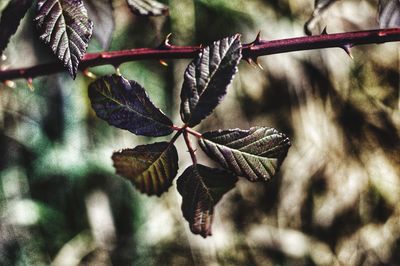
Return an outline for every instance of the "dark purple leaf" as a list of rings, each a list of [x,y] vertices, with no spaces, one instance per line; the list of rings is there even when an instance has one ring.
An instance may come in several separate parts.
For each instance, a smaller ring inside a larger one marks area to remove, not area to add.
[[[173,132],[171,120],[159,109],[151,102],[143,87],[135,81],[126,79],[115,74],[102,77],[93,82],[89,87],[89,96],[92,106],[98,117],[106,121],[110,124],[119,128],[128,130],[134,134],[148,136],[162,136],[170,134]]]
[[[199,140],[200,145],[206,154],[225,168],[233,172],[237,175],[246,177],[251,181],[264,181],[273,177],[279,169],[287,153],[290,146],[289,138],[284,135],[273,128],[263,127],[254,127],[247,130],[234,129],[226,130],[221,130],[204,133],[203,138]]]
[[[133,13],[139,16],[155,16],[168,15],[169,10],[167,6],[155,0],[127,0],[127,3]]]
[[[191,231],[195,234],[199,234],[205,238],[213,233],[211,229],[214,211],[214,206],[218,203],[222,196],[234,187],[237,180],[237,178],[230,173],[220,169],[214,169],[198,164],[188,167],[178,179],[177,184],[177,188],[182,197],[182,210],[184,218],[189,222]]]
[[[114,19],[113,12],[112,0],[84,0],[85,6],[87,7],[89,18],[93,21],[94,27],[93,32],[93,36],[98,40],[101,45],[103,49],[107,49],[109,46],[113,32],[115,27],[115,23]]]
[[[200,54],[190,63],[185,72],[181,95],[181,106],[180,111],[182,120],[191,127],[196,125],[213,111],[225,95],[228,87],[238,69],[238,65],[241,58],[241,48],[240,35],[237,35],[223,39],[214,43],[210,46],[204,48]]]
[[[114,153],[112,157],[117,173],[131,181],[133,185],[143,193],[160,196],[163,192],[167,191],[176,175],[178,170],[178,156],[176,148],[172,143],[164,142],[159,142],[153,144],[136,146],[134,149],[125,149]]]
[[[39,0],[37,6],[37,14],[35,18],[40,35],[40,39],[50,46],[55,55],[59,58],[72,77],[75,78],[77,73],[78,67],[82,57],[85,53],[91,36],[92,34],[93,24],[88,18],[87,11],[83,4],[82,0]]]
[[[27,11],[32,5],[32,0],[11,0],[3,11],[1,16],[0,23],[0,55],[4,51],[11,37],[16,31],[20,23],[20,21],[25,15]]]
[[[380,0],[379,3],[379,22],[380,28],[391,28],[400,27],[400,1],[398,0]]]

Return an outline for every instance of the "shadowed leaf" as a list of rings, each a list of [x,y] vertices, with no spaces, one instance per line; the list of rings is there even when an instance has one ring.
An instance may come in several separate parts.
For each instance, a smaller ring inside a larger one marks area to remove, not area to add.
[[[91,36],[92,34],[93,24],[88,18],[87,12],[83,4],[82,0],[38,0],[37,13],[35,19],[41,40],[48,44],[54,53],[61,61],[72,77],[75,78],[77,73],[78,66],[82,57],[85,53]]]
[[[114,19],[113,12],[112,0],[85,0],[85,6],[87,7],[89,18],[93,21],[94,27],[93,32],[93,36],[98,40],[101,45],[103,49],[107,49],[109,46],[113,32],[115,27],[115,23]]]
[[[25,15],[27,11],[32,5],[32,0],[11,0],[3,11],[1,16],[0,23],[0,55],[4,51],[11,37],[16,31],[20,23],[20,21]]]
[[[93,82],[89,87],[89,96],[92,106],[98,117],[106,121],[110,124],[119,128],[128,130],[134,134],[148,136],[162,136],[170,134],[173,132],[171,120],[159,109],[151,102],[143,87],[135,81],[126,79],[115,74],[102,77]]]
[[[222,196],[234,187],[237,180],[237,178],[224,170],[211,168],[198,164],[187,168],[178,179],[177,184],[177,188],[182,197],[182,210],[184,218],[189,222],[191,231],[195,234],[199,234],[205,238],[213,233],[211,229],[214,211],[214,206],[218,203]]]
[[[184,81],[181,93],[181,106],[180,111],[182,120],[190,126],[195,126],[212,112],[226,94],[227,87],[231,82],[238,69],[238,65],[241,58],[241,48],[240,35],[237,35],[214,42],[211,46],[205,47],[199,55],[190,63],[185,72],[184,77]]]
[[[391,28],[400,27],[400,1],[398,0],[380,0],[379,3],[379,24],[380,28]]]
[[[169,10],[167,5],[166,7],[166,5],[155,0],[127,0],[127,3],[134,14],[141,16],[155,16],[168,15]]]
[[[167,142],[160,142],[152,144],[138,146],[133,149],[126,149],[114,153],[112,157],[117,173],[131,181],[137,189],[138,189],[143,193],[160,196],[163,192],[167,191],[176,175],[178,170],[178,156],[177,151],[174,145]]]
[[[233,129],[208,132],[203,134],[203,138],[199,140],[200,145],[206,154],[219,163],[225,168],[233,172],[237,175],[246,177],[251,181],[264,181],[273,177],[278,170],[284,159],[290,146],[289,138],[284,135],[273,128],[263,127],[254,127],[247,130]]]
[[[318,22],[320,19],[322,13],[330,6],[338,0],[315,0],[314,9],[314,10],[311,16],[304,26],[304,30],[307,35],[312,35],[312,31],[316,26]]]

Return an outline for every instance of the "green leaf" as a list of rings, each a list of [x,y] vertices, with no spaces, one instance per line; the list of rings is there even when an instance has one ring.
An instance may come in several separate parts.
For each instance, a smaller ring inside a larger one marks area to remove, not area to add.
[[[195,234],[199,234],[205,238],[213,233],[211,229],[214,212],[214,207],[222,197],[225,194],[234,187],[237,180],[237,178],[231,174],[221,169],[216,169],[197,164],[187,168],[178,179],[177,184],[177,188],[182,197],[182,206],[181,206],[184,218],[189,222],[191,231]]]
[[[391,28],[400,27],[400,1],[398,0],[380,0],[379,3],[379,24],[380,28]]]
[[[28,10],[32,4],[32,0],[11,0],[5,8],[2,13],[0,21],[0,55],[4,51],[11,37],[16,31],[19,25],[21,20],[25,15]]]
[[[89,17],[93,22],[94,26],[93,32],[93,36],[98,40],[101,45],[103,49],[107,49],[109,46],[113,32],[115,28],[115,23],[114,19],[113,10],[112,0],[85,0],[85,5],[87,9]]]
[[[112,157],[117,173],[131,181],[133,185],[143,193],[160,196],[163,192],[167,191],[176,175],[178,170],[178,156],[176,148],[172,143],[164,142],[158,142],[153,144],[136,146],[134,149],[126,149],[114,153]]]
[[[102,77],[93,82],[89,87],[89,96],[92,106],[98,117],[106,121],[110,124],[119,128],[128,130],[133,133],[138,135],[151,136],[155,137],[168,135],[173,132],[172,125],[172,121],[159,109],[151,102],[143,87],[134,80],[128,80],[116,74]]]
[[[213,111],[225,95],[228,87],[238,69],[238,65],[241,58],[241,48],[240,35],[237,35],[214,42],[211,46],[205,47],[199,55],[190,63],[185,72],[181,95],[181,106],[180,111],[182,120],[191,127],[196,125]]]
[[[37,6],[37,14],[35,19],[40,36],[40,39],[50,46],[55,55],[59,58],[72,77],[75,78],[77,73],[79,63],[86,51],[90,38],[92,34],[93,24],[88,18],[87,11],[83,4],[82,0],[39,0]]]
[[[263,127],[253,127],[248,130],[233,129],[227,130],[221,130],[204,133],[203,138],[199,140],[200,145],[206,154],[225,168],[235,173],[236,175],[245,177],[252,181],[264,181],[273,177],[279,169],[285,157],[290,146],[289,138],[284,135],[273,128]]]
[[[155,16],[168,15],[169,10],[168,6],[165,5],[155,0],[127,0],[127,3],[133,13],[139,16]]]

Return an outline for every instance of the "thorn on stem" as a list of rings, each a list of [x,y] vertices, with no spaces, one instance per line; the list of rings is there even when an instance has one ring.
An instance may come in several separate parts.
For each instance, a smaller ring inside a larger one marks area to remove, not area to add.
[[[351,51],[352,45],[350,44],[346,44],[341,47],[347,54],[348,54],[351,59],[354,59],[352,54]]]
[[[93,73],[91,72],[87,69],[86,68],[83,72],[84,76],[85,76],[92,79],[96,79],[98,77]]]
[[[327,26],[325,26],[321,33],[321,35],[328,35],[327,30]]]
[[[28,88],[31,89],[29,90],[33,92],[34,90],[33,83],[33,79],[30,77],[27,78],[27,82]]]
[[[159,63],[164,66],[167,67],[168,67],[168,63],[167,62],[163,60],[159,60]]]
[[[119,65],[116,66],[115,64],[114,66],[116,74],[116,75],[121,76],[122,76],[119,66]]]
[[[261,68],[259,69],[264,70],[263,66],[258,62],[258,58],[257,57],[255,58],[247,57],[249,58],[245,58],[245,59],[251,66]]]
[[[257,35],[255,39],[251,44],[251,46],[257,45],[261,43],[261,38],[260,37],[261,31],[258,31]]]
[[[172,47],[172,45],[170,43],[170,38],[172,34],[173,33],[169,33],[165,38],[165,40],[157,47],[160,49],[171,49]]]

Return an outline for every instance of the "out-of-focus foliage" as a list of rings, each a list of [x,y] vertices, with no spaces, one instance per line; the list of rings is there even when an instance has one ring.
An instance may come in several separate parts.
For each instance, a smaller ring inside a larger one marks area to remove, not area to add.
[[[127,0],[127,2],[132,12],[135,14],[143,16],[154,16],[167,15],[168,13],[168,8],[166,5],[155,0]]]
[[[381,28],[398,27],[400,26],[400,1],[398,0],[380,0],[379,3],[379,23]]]
[[[27,11],[32,4],[32,1],[28,0],[24,0],[20,1],[16,0],[11,0],[8,4],[4,10],[0,22],[0,55],[7,45],[11,36],[15,33],[20,23],[20,21],[25,15]]]
[[[111,41],[113,32],[115,29],[115,22],[113,8],[113,0],[85,0],[84,3],[87,9],[88,15],[94,25],[93,32],[93,37],[98,40],[100,44],[103,49],[108,49]]]
[[[339,49],[301,52],[263,57],[259,59],[265,70],[258,70],[242,61],[240,71],[223,102],[201,126],[205,130],[236,127],[273,126],[292,138],[292,146],[278,176],[266,184],[238,181],[236,190],[229,191],[218,204],[218,211],[214,214],[213,235],[205,240],[191,235],[179,208],[182,198],[174,192],[164,194],[160,200],[139,195],[128,182],[114,174],[110,154],[119,148],[133,147],[148,140],[111,127],[92,113],[86,90],[89,80],[79,75],[74,83],[64,74],[35,79],[33,93],[22,80],[13,87],[0,86],[0,264],[69,264],[197,265],[223,264],[228,265],[335,265],[396,265],[400,260],[400,177],[400,152],[399,43],[353,47],[354,61]],[[303,35],[303,26],[313,11],[313,1],[286,0],[278,1],[240,1],[224,0],[206,1],[170,0],[170,17],[144,18],[132,16],[124,1],[115,1],[116,27],[110,50],[158,45],[169,32],[173,33],[172,41],[181,44],[206,43],[240,32],[244,43],[252,41],[259,29],[263,38],[272,39]],[[170,114],[179,111],[179,95],[187,60],[172,60],[167,68],[153,61],[128,63],[120,67],[124,75],[145,85],[155,104]],[[316,26],[319,33],[327,24],[329,33],[378,27],[376,1],[361,1],[349,0],[336,2],[324,12]],[[7,58],[0,67],[13,67],[35,63],[34,52],[28,43],[31,32],[20,28],[5,51]],[[97,75],[115,71],[110,66],[92,69]],[[181,158],[181,169],[185,169],[189,162],[188,158]],[[93,52],[101,49],[94,41],[88,49]],[[25,24],[33,17],[28,15],[21,23]]]

